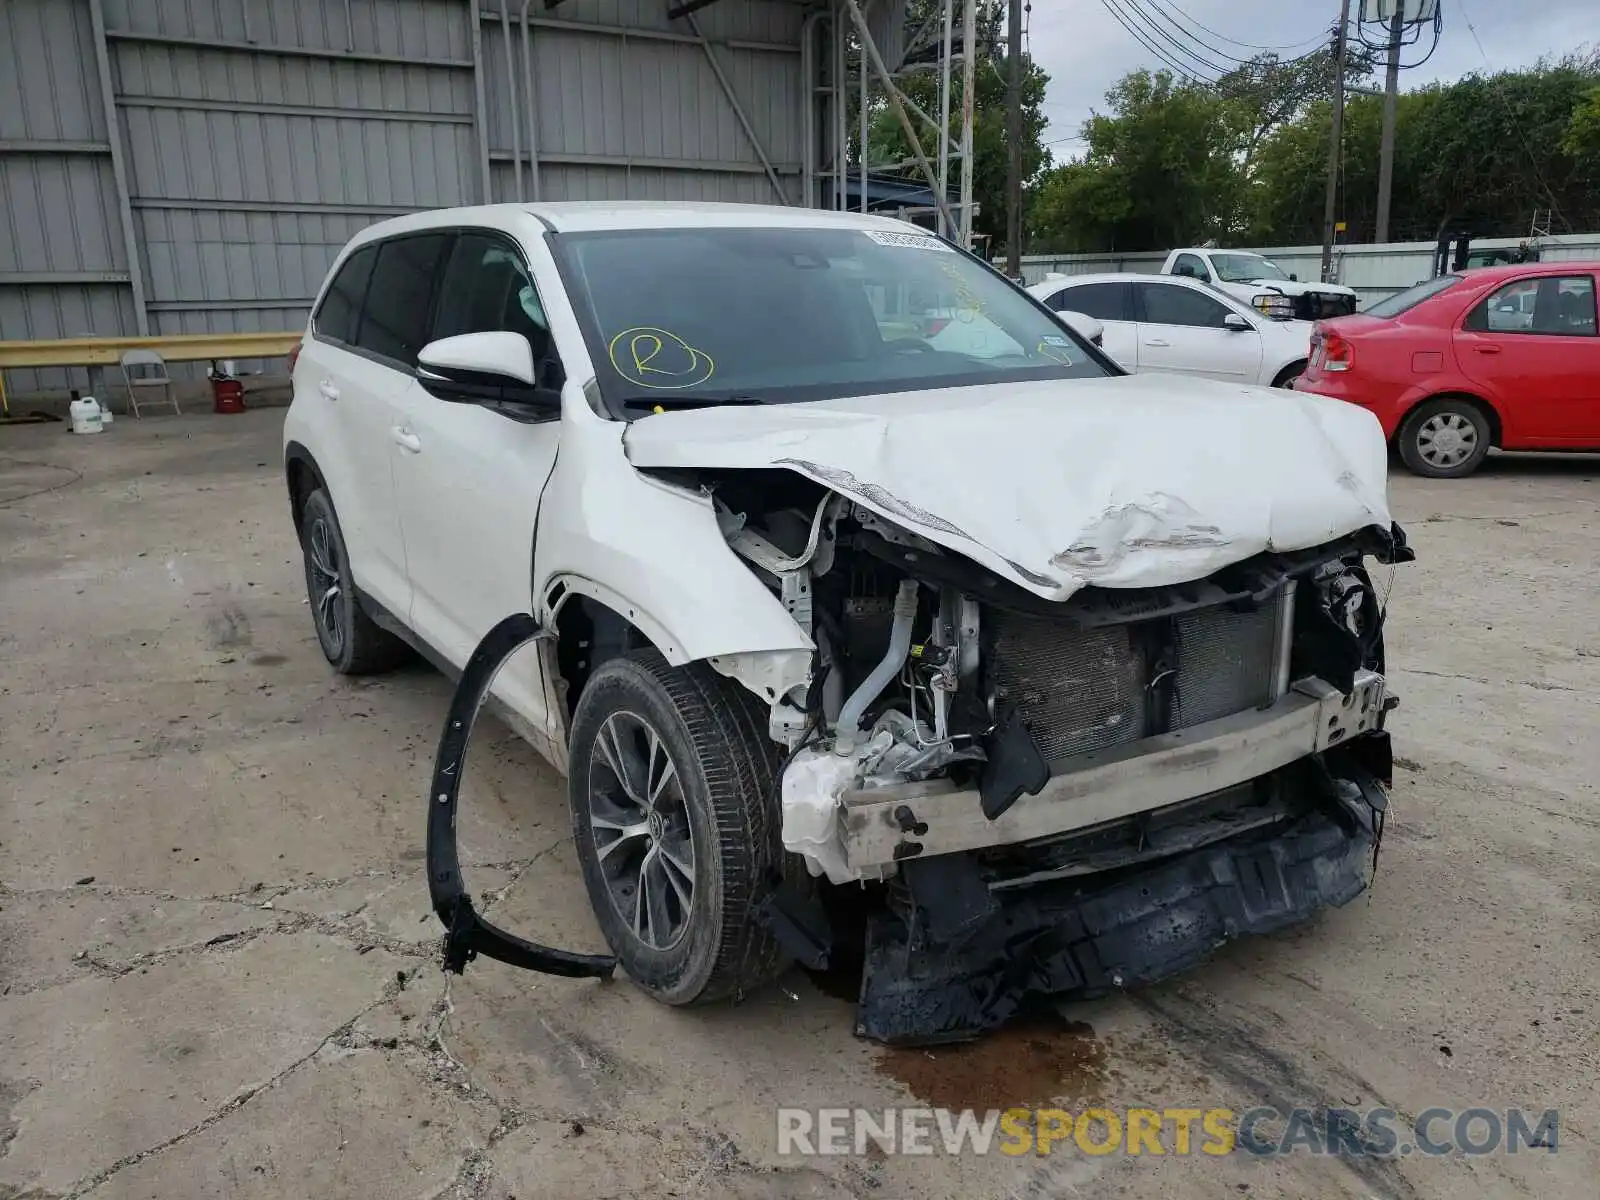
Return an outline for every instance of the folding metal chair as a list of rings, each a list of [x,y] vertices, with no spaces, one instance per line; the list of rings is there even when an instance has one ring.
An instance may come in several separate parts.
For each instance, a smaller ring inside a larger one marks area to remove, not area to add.
[[[137,391],[142,388],[161,387],[165,392],[165,399],[146,400],[146,403],[170,404],[177,415],[181,413],[164,360],[157,351],[146,349],[129,349],[121,355],[120,364],[132,411],[136,418],[141,416]],[[150,368],[150,374],[130,373],[130,368]]]

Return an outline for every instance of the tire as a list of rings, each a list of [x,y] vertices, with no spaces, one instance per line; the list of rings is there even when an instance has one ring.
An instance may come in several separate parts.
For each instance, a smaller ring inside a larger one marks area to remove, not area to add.
[[[1289,388],[1293,382],[1303,374],[1307,366],[1306,361],[1300,361],[1290,365],[1282,370],[1273,381],[1272,388]]]
[[[326,491],[318,488],[307,498],[301,520],[301,539],[308,598],[319,643],[328,662],[341,674],[358,675],[378,673],[394,668],[409,656],[409,648],[400,640],[374,623],[357,600],[343,534]]]
[[[709,1002],[755,988],[776,976],[788,962],[754,912],[765,886],[785,870],[775,783],[779,754],[766,735],[766,715],[746,689],[702,664],[671,668],[655,649],[639,649],[611,659],[596,669],[578,701],[570,744],[569,791],[577,853],[594,912],[608,944],[629,976],[655,999],[674,1006]],[[633,795],[655,803],[637,803],[619,781],[627,773]]]
[[[1492,434],[1488,420],[1476,403],[1460,398],[1441,398],[1422,403],[1405,419],[1397,437],[1397,448],[1406,467],[1417,475],[1433,478],[1462,478],[1477,470],[1490,450]]]

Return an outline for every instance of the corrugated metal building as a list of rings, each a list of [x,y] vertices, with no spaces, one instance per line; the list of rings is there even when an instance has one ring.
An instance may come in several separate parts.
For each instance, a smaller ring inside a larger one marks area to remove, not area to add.
[[[667,0],[0,0],[0,339],[296,329],[337,249],[366,223],[413,209],[497,200],[642,198],[814,203],[832,196],[834,23],[825,0],[723,0],[673,18]],[[12,372],[13,390],[84,385],[82,371]],[[878,0],[868,17],[890,45],[905,0]]]

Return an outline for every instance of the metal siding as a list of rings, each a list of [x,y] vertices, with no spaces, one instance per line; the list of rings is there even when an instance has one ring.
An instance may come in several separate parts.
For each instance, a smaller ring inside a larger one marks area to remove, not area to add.
[[[132,293],[125,285],[55,285],[0,286],[0,337],[9,340],[23,340],[123,334],[134,330]],[[84,389],[98,386],[100,373],[81,368],[64,369],[22,370],[6,372],[6,385],[9,393],[74,387]]]
[[[362,227],[399,211],[477,202],[480,183],[468,0],[351,0],[348,25],[341,0],[103,0],[111,75],[152,332],[297,329],[337,250]],[[772,185],[687,20],[670,20],[663,0],[570,0],[557,10],[530,4],[537,139],[543,198],[775,202]],[[29,149],[0,155],[0,272],[128,272],[88,0],[0,0],[0,141],[74,143],[72,154]],[[798,199],[803,99],[798,40],[806,9],[786,0],[722,0],[695,15],[788,196]],[[0,338],[19,339],[133,332],[133,303],[127,283],[0,284]],[[482,67],[494,198],[514,199],[506,60],[497,0],[483,0]],[[510,3],[525,195],[530,187],[518,0]],[[9,372],[10,389],[89,385],[85,371]],[[615,27],[609,30],[558,27],[562,23]],[[632,29],[675,39],[618,35]]]
[[[104,141],[107,133],[94,67],[93,42],[87,4],[60,0],[5,0],[0,5],[0,139],[31,139],[61,141]]]
[[[117,234],[116,204],[108,158],[30,153],[0,156],[0,272],[126,271],[125,245]]]

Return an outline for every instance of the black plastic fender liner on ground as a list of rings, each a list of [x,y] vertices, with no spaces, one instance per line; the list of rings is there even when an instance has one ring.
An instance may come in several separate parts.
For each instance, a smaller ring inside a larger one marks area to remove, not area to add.
[[[533,971],[569,977],[611,977],[617,963],[613,956],[573,953],[529,942],[503,931],[476,913],[462,878],[456,841],[456,817],[459,791],[470,734],[495,676],[512,654],[545,632],[530,614],[515,614],[500,621],[481,640],[466,665],[451,702],[436,757],[428,807],[426,854],[430,895],[433,910],[445,926],[443,969],[460,974],[470,960],[479,955]]]

